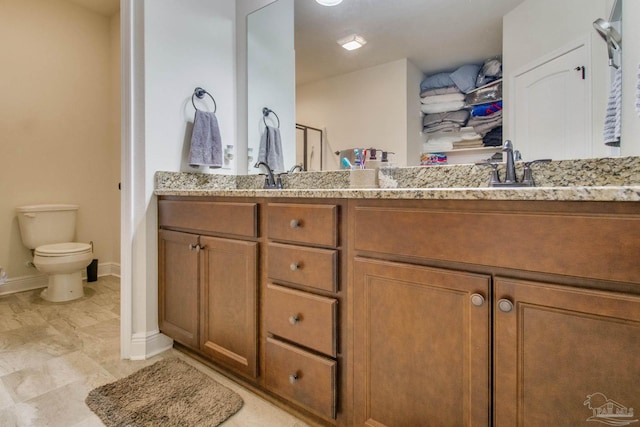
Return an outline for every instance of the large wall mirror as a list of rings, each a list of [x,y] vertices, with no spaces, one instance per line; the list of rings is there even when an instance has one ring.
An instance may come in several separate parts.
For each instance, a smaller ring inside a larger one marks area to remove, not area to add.
[[[265,106],[278,113],[286,168],[305,161],[310,170],[340,169],[338,152],[354,148],[376,148],[395,153],[392,160],[399,166],[418,165],[428,137],[423,131],[420,82],[427,76],[442,72],[451,72],[466,64],[480,64],[490,58],[499,57],[502,64],[503,138],[512,140],[527,161],[541,156],[555,159],[601,157],[620,154],[615,144],[605,145],[603,137],[609,97],[621,62],[620,43],[609,44],[592,23],[600,18],[621,33],[621,0],[503,0],[481,1],[457,0],[344,0],[336,6],[323,6],[313,0],[278,0],[248,16],[247,31],[249,173],[254,173],[255,156],[265,124],[261,112]],[[297,137],[296,125],[321,130],[321,142],[315,137],[305,151]],[[355,34],[367,40],[362,48],[350,51],[343,49],[337,41]],[[568,122],[580,129],[579,133],[553,128]],[[567,86],[570,78],[576,92],[557,92]],[[542,80],[547,83],[532,90],[532,84]],[[550,72],[546,65],[563,63]],[[565,119],[567,110],[572,111],[572,120]]]

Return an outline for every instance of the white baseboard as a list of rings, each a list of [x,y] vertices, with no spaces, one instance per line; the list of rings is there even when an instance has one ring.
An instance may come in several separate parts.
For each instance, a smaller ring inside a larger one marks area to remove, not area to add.
[[[145,360],[172,348],[173,344],[173,340],[160,332],[158,330],[153,331],[133,334],[131,339],[130,358],[132,360]]]
[[[4,284],[0,285],[0,295],[4,295],[27,291],[46,287],[48,283],[48,277],[44,274],[37,274],[39,275],[26,276],[13,278],[9,278]]]
[[[13,278],[9,278],[4,284],[0,285],[0,296],[42,288],[46,287],[48,283],[48,277],[44,274],[36,274],[29,276],[25,276]],[[120,277],[120,264],[111,262],[98,265],[98,276],[108,276],[110,275]],[[83,269],[82,276],[83,280],[87,279],[86,269]]]
[[[111,262],[105,263],[98,263],[98,276],[107,276],[111,275],[113,276],[120,277],[120,264]],[[87,276],[86,273],[86,269],[84,269],[82,275],[85,280]]]

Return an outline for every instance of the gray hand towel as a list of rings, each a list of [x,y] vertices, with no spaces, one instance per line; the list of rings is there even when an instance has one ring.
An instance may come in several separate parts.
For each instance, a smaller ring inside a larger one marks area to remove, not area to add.
[[[261,161],[267,163],[274,172],[284,172],[284,164],[281,139],[279,128],[268,126],[267,125],[261,138],[257,161]]]
[[[222,145],[218,122],[215,113],[198,110],[196,110],[191,141],[189,163],[192,166],[208,166],[212,168],[218,168],[222,167]]]

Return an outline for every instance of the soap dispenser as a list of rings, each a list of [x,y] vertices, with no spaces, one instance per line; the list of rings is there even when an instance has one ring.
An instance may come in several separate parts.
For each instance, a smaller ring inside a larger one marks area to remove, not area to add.
[[[389,168],[393,166],[389,160],[389,154],[395,154],[394,152],[382,151],[381,161],[382,165],[381,167],[384,168]]]

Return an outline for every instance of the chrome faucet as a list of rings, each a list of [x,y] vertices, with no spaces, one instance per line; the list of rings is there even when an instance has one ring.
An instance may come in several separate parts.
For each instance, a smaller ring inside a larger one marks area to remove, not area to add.
[[[266,162],[260,161],[253,166],[258,169],[260,166],[264,166],[267,172],[267,174],[265,178],[264,189],[282,189],[283,187],[282,180],[279,174],[276,180],[272,170]]]
[[[293,173],[297,170],[303,172],[301,171],[305,171],[304,170],[301,164],[296,164],[289,169],[288,173]]]
[[[516,177],[516,173],[515,162],[521,160],[520,154],[518,151],[513,149],[513,143],[508,139],[504,144],[502,150],[506,156],[506,170],[504,183],[500,178],[498,171],[498,164],[489,162],[481,163],[477,163],[477,165],[492,166],[490,183],[489,184],[490,187],[534,187],[535,185],[531,168],[534,163],[550,162],[552,159],[540,159],[524,163],[524,170],[522,179],[519,183]]]
[[[510,140],[506,140],[503,146],[502,152],[506,153],[506,172],[504,184],[512,184],[516,182],[515,160],[514,159],[513,144]]]

